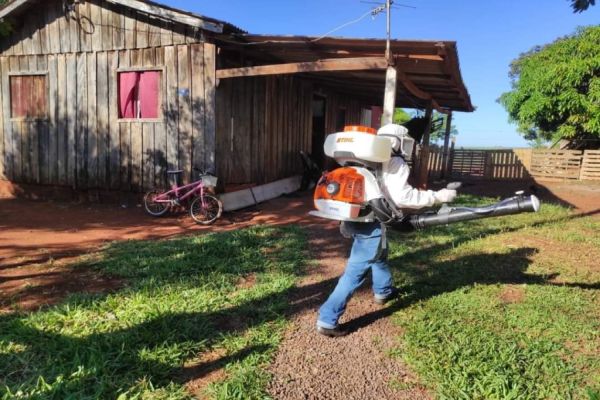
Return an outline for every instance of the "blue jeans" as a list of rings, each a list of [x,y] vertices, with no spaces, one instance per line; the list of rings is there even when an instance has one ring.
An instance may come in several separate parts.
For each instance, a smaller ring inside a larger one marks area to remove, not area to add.
[[[367,273],[370,268],[372,275],[373,291],[376,298],[386,298],[392,291],[393,285],[392,276],[387,263],[385,255],[375,261],[382,238],[381,223],[352,223],[351,227],[353,242],[351,253],[344,272],[333,291],[325,303],[320,307],[317,325],[322,327],[331,329],[336,327],[339,319],[345,311],[347,303],[353,294],[364,282]]]

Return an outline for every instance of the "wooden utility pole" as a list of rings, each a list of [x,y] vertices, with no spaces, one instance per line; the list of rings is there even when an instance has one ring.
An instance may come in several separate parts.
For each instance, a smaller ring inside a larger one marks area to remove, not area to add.
[[[387,59],[388,65],[386,72],[385,90],[384,97],[384,102],[382,120],[382,126],[393,122],[393,118],[396,100],[397,78],[397,71],[393,64],[394,62],[390,47],[391,35],[390,31],[391,23],[391,0],[386,0],[386,12],[387,21],[386,25],[387,35],[385,57]]]
[[[446,117],[446,126],[444,138],[444,145],[442,159],[442,165],[441,178],[445,178],[448,174],[448,170],[449,148],[449,142],[451,129],[452,117],[452,113],[450,110]]]
[[[417,182],[418,188],[423,189],[427,189],[428,176],[429,146],[430,133],[431,127],[433,106],[431,101],[427,106],[425,117],[427,122],[426,125],[422,140],[421,149],[419,157],[419,169],[417,177],[418,177]]]

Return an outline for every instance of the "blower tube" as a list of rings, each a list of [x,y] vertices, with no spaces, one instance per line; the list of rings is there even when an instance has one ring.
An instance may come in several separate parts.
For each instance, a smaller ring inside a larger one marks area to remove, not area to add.
[[[405,224],[408,222],[414,229],[422,229],[433,226],[442,225],[471,220],[523,213],[524,212],[537,212],[540,207],[540,201],[535,195],[526,196],[518,195],[513,197],[505,199],[497,203],[483,207],[443,207],[436,213],[427,213],[410,216],[402,222]]]

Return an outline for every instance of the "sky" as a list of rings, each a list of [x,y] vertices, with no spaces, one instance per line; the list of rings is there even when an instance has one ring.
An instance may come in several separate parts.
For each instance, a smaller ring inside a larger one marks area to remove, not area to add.
[[[568,0],[397,0],[397,4],[403,4],[417,8],[401,8],[392,10],[392,39],[446,40],[456,41],[463,80],[477,109],[472,113],[454,113],[453,122],[459,131],[456,147],[526,147],[527,143],[516,131],[515,125],[509,123],[506,111],[496,100],[503,92],[510,90],[509,65],[511,61],[534,46],[549,43],[559,37],[573,33],[577,26],[600,25],[600,4],[580,14],[573,14]],[[159,0],[164,4],[226,21],[254,34],[278,34],[320,36],[363,15],[373,7],[372,1],[358,0]],[[385,15],[381,14],[373,20],[370,16],[331,34],[333,36],[368,38],[385,38]]]

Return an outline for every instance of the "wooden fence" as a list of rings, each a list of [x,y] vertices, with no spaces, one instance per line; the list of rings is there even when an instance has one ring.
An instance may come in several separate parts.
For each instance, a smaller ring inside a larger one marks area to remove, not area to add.
[[[530,177],[528,170],[528,160],[523,154],[522,149],[496,150],[450,149],[448,159],[448,172],[443,174],[443,149],[433,148],[430,153],[429,160],[429,179],[439,179],[444,175],[455,178],[482,179],[505,180],[525,179]]]
[[[438,179],[445,175],[450,178],[496,180],[515,180],[533,178],[553,180],[600,180],[600,150],[588,150],[584,151],[518,148],[514,149],[485,150],[465,149],[449,149],[447,172],[444,174],[443,159],[443,149],[431,147],[429,157],[429,179]]]
[[[534,177],[538,178],[566,180],[575,180],[579,179],[583,152],[574,150],[540,150],[532,150],[531,161],[531,172]]]
[[[600,180],[600,150],[588,150],[584,152],[580,176],[580,180]]]

